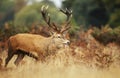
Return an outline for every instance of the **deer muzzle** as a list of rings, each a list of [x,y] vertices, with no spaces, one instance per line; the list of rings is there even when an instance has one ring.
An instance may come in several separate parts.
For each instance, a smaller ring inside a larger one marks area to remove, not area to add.
[[[68,40],[66,40],[62,43],[65,45],[70,45],[70,41]]]

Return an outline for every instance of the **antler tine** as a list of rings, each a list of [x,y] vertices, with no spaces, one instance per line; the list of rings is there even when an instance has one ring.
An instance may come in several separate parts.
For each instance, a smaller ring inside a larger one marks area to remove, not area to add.
[[[65,10],[61,9],[59,10],[67,16],[66,23],[62,28],[61,33],[62,33],[72,27],[69,26],[71,20],[72,14],[72,10],[70,9],[65,8],[67,9]]]
[[[47,10],[49,6],[46,6],[45,8],[44,4],[41,8],[41,13],[43,17],[43,18],[47,24],[51,27],[52,27],[50,23],[50,16],[47,12]]]
[[[50,27],[56,31],[60,31],[59,30],[53,21],[52,24],[50,20],[50,15],[47,11],[47,10],[49,6],[46,6],[45,8],[44,4],[41,8],[41,13],[43,17],[43,18],[45,21],[49,26]]]
[[[62,25],[61,33],[62,33],[67,30],[71,28],[69,25],[71,23],[69,22],[67,23],[63,26]]]
[[[65,8],[67,9],[65,10],[61,9],[59,10],[67,16],[67,20],[65,21],[69,22],[71,17],[72,17],[72,10],[70,9]]]
[[[54,22],[52,24],[54,28],[54,30],[58,31],[59,33],[60,31],[60,30]]]

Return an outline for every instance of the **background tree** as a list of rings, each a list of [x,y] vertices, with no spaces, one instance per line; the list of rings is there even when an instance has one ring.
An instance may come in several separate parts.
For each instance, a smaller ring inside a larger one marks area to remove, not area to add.
[[[103,0],[104,3],[106,8],[108,11],[110,15],[110,19],[108,23],[109,23],[111,27],[115,27],[118,26],[116,27],[120,26],[120,21],[119,23],[120,19],[120,0],[116,0],[112,1],[108,0]]]
[[[0,26],[1,28],[4,24],[6,22],[14,19],[14,7],[15,3],[14,5],[14,0],[1,0],[0,3]]]
[[[79,26],[81,24],[87,26],[91,25],[100,27],[107,24],[111,24],[109,25],[113,27],[119,26],[120,22],[119,24],[120,18],[119,20],[120,16],[120,0],[115,0],[114,2],[109,0],[76,0],[72,1],[70,0],[67,0],[63,1],[63,7],[68,7],[73,9],[74,10],[74,14],[73,12],[75,19],[75,20]]]
[[[15,0],[15,12],[19,12],[22,8],[26,6],[27,2],[26,0]]]
[[[65,15],[60,12],[56,7],[53,2],[46,0],[45,0],[41,2],[35,3],[31,5],[26,6],[17,13],[16,12],[14,23],[16,27],[19,27],[23,29],[24,30],[28,30],[33,24],[37,24],[35,25],[40,24],[47,25],[45,24],[44,23],[43,18],[42,18],[40,10],[43,4],[44,5],[49,5],[50,8],[48,10],[50,14],[51,20],[52,21],[53,21],[59,24],[63,22],[65,19]]]

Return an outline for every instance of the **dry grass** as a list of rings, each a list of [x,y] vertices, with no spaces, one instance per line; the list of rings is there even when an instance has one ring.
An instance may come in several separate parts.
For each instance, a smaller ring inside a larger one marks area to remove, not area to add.
[[[1,70],[0,73],[0,78],[9,78],[7,77],[12,78],[119,78],[120,76],[120,72],[119,68],[116,67],[116,68],[111,67],[109,70],[105,69],[107,70],[102,69],[104,70],[99,70],[95,68],[90,68],[83,65],[78,65],[74,64],[70,62],[72,60],[69,60],[70,63],[67,65],[65,65],[65,62],[63,62],[64,57],[60,58],[62,56],[56,56],[56,59],[54,60],[52,60],[48,63],[35,63],[34,60],[28,57],[25,57],[25,60],[23,60],[27,62],[23,65],[20,65],[20,66],[16,68],[12,63],[14,59],[13,58],[10,64],[7,69],[8,70]]]
[[[72,43],[70,48],[64,49],[62,49],[57,53],[46,58],[46,62],[42,63],[41,62],[37,62],[33,59],[27,56],[24,59],[18,67],[16,67],[13,63],[16,57],[13,58],[10,62],[7,68],[5,68],[3,67],[4,63],[4,60],[6,56],[6,51],[0,53],[0,57],[2,60],[1,62],[0,60],[1,65],[0,72],[0,78],[120,78],[120,69],[119,71],[120,65],[120,47],[116,45],[113,43],[111,43],[105,46],[101,45],[88,33],[82,33],[83,35],[81,39],[76,41]]]

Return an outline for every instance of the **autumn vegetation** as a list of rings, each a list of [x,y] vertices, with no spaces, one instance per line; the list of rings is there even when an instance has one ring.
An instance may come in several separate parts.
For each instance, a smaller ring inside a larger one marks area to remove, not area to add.
[[[63,8],[68,7],[72,9],[73,11],[73,16],[72,21],[70,24],[71,27],[67,36],[70,41],[70,45],[69,47],[58,50],[57,50],[55,54],[51,54],[46,58],[43,57],[44,60],[45,58],[45,62],[36,62],[36,60],[28,56],[24,56],[26,57],[21,61],[19,66],[15,66],[13,62],[14,62],[17,57],[16,54],[11,60],[9,64],[6,68],[4,67],[5,63],[5,58],[7,57],[8,47],[8,40],[10,37],[19,33],[27,33],[41,35],[47,37],[51,36],[50,35],[49,30],[49,26],[44,23],[42,16],[41,18],[40,9],[43,4],[45,5],[48,4],[53,9],[49,9],[48,12],[50,12],[51,17],[54,17],[50,19],[55,22],[59,27],[60,23],[64,21],[66,17],[62,14],[61,13],[57,13],[56,7],[52,2],[48,0],[44,0],[43,2],[38,3],[33,1],[33,5],[27,5],[27,3],[23,0],[9,0],[5,2],[4,1],[6,0],[2,0],[3,2],[0,6],[0,78],[54,78],[119,78],[120,76],[120,69],[119,71],[120,65],[120,42],[119,11],[119,0],[114,0],[116,1],[112,2],[108,0],[103,0],[97,1],[93,0],[87,1],[89,0],[67,0],[63,1],[62,6]],[[10,13],[15,15],[13,15],[14,18],[10,17],[10,19],[6,18],[7,17],[8,17]],[[21,2],[21,6],[17,5]],[[101,13],[102,14],[106,17],[102,17]],[[12,8],[9,10],[8,6]],[[76,7],[80,7],[79,9],[77,8],[76,10]],[[96,14],[98,14],[99,15],[93,16]],[[13,7],[17,7],[15,8],[13,10]],[[6,7],[3,6],[6,5]],[[104,11],[105,13],[102,12]]]
[[[107,29],[105,28],[99,30],[99,34],[95,33],[97,29],[90,29],[86,31],[81,31],[76,33],[76,38],[70,38],[71,42],[69,49],[62,49],[58,51],[55,55],[51,55],[44,59],[47,61],[43,63],[40,62],[38,63],[37,64],[35,60],[27,56],[25,58],[20,64],[21,65],[17,67],[17,69],[15,65],[13,65],[13,61],[14,61],[16,57],[14,57],[8,66],[8,68],[4,68],[4,62],[5,58],[7,55],[7,44],[6,46],[7,38],[5,42],[1,41],[0,54],[0,72],[8,73],[7,74],[8,76],[9,74],[11,78],[17,77],[21,77],[22,76],[17,73],[14,72],[20,71],[24,78],[25,77],[29,77],[29,75],[30,73],[38,71],[39,72],[37,75],[40,77],[43,76],[44,78],[48,77],[44,75],[46,73],[50,75],[52,74],[53,75],[49,77],[57,77],[61,75],[57,74],[62,72],[63,71],[65,73],[62,73],[62,77],[69,77],[70,73],[67,73],[71,71],[72,74],[73,72],[73,76],[80,77],[82,77],[78,74],[82,72],[82,76],[87,78],[83,72],[94,71],[95,71],[99,73],[101,72],[97,70],[105,70],[100,74],[102,75],[107,72],[111,73],[110,71],[120,72],[120,71],[117,70],[118,67],[119,69],[120,63],[120,49],[118,43],[115,43],[118,41],[109,41],[110,38],[111,40],[111,34],[108,36],[108,34],[106,33],[110,33],[112,32],[106,31],[109,30],[109,27]],[[45,35],[47,31],[43,30],[39,30],[39,31],[33,33],[35,34],[39,34],[43,35],[44,32],[44,36],[48,36],[46,35]],[[102,37],[104,39],[105,37],[110,37],[109,38],[106,42],[102,41]],[[56,74],[57,75],[50,73],[50,69],[54,74],[54,71],[57,71]],[[118,78],[120,76],[116,73],[113,73],[116,75],[117,75]],[[1,76],[6,77],[5,73]],[[104,38],[104,34],[101,34],[103,33],[107,34]],[[108,76],[108,78],[111,76],[107,74],[106,77]],[[97,77],[96,76],[96,74],[94,77],[90,77],[93,78]],[[32,30],[34,30],[33,28],[31,31],[33,34]],[[79,71],[79,73],[78,73],[75,71]],[[40,74],[39,73],[43,73],[43,74],[38,75]],[[91,74],[95,74],[96,73],[91,73]],[[33,77],[37,77],[35,76],[30,76]],[[112,30],[110,30],[110,31],[114,31]],[[115,68],[117,68],[116,69],[112,69]],[[90,74],[88,75],[92,76]],[[100,75],[98,74],[97,74],[98,76]],[[102,30],[105,29],[104,31]],[[72,37],[71,35],[70,37]],[[47,69],[46,67],[47,65]],[[102,77],[104,78],[104,76]],[[81,71],[82,70],[84,71]],[[66,70],[66,73],[65,72]],[[16,74],[13,74],[14,73]]]

